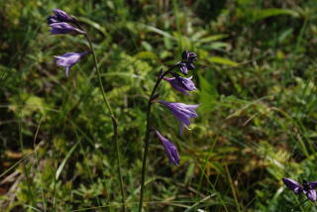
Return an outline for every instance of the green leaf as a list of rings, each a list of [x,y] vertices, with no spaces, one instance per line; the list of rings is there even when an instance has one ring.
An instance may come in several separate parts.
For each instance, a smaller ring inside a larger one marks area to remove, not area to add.
[[[148,51],[143,51],[138,53],[134,56],[138,59],[145,59],[158,60],[158,59],[157,55],[152,52]]]
[[[196,41],[198,42],[203,43],[207,43],[223,39],[229,36],[225,34],[217,34],[219,35],[214,35],[201,38],[198,40]],[[193,40],[195,41],[197,40]]]
[[[207,46],[208,49],[220,49],[229,48],[230,45],[228,43],[220,42],[214,42]]]
[[[79,140],[70,150],[67,154],[66,156],[58,168],[56,172],[55,178],[57,181],[66,163],[78,145],[79,144]]]
[[[239,64],[229,59],[221,57],[211,57],[208,59],[210,63],[211,62],[221,64],[230,66],[235,67],[233,66],[238,66]]]
[[[199,76],[200,88],[200,94],[199,92],[201,107],[200,105],[200,110],[205,113],[208,112],[210,112],[212,110],[217,98],[218,94],[215,87],[213,80],[213,76],[210,71],[205,77],[201,76]]]
[[[104,27],[97,23],[87,18],[81,17],[80,16],[79,20],[84,23],[91,26],[92,27],[99,31],[105,36],[107,35],[107,31],[106,31],[105,27]]]
[[[175,39],[171,34],[170,34],[158,28],[152,26],[144,25],[145,28],[150,31],[154,32],[163,36],[163,37],[167,37],[168,38],[176,40]]]
[[[195,165],[196,164],[192,163],[188,166],[185,178],[185,184],[188,184],[193,178],[194,177]]]
[[[253,21],[256,22],[256,21],[264,19],[269,17],[283,15],[288,15],[292,16],[296,18],[300,16],[299,15],[296,11],[288,9],[283,9],[273,8],[269,8],[271,9],[254,10],[252,11],[253,17]]]

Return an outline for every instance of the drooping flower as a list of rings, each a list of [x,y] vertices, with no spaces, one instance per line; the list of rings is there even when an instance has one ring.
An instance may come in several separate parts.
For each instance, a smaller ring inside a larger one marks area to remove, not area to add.
[[[303,193],[307,196],[308,199],[312,201],[316,201],[317,199],[317,194],[315,189],[317,186],[317,181],[311,182],[303,181],[303,184],[301,184],[296,181],[289,178],[284,178],[282,179],[285,185],[296,194],[300,194]]]
[[[174,89],[179,91],[186,95],[189,95],[187,91],[191,91],[196,90],[196,89],[195,85],[191,79],[192,79],[192,76],[188,78],[185,78],[180,76],[176,76],[176,77],[169,78],[165,77],[164,80],[168,81]]]
[[[178,63],[179,68],[182,73],[184,74],[188,74],[188,70],[194,70],[195,67],[193,63],[197,58],[197,54],[193,52],[185,51],[182,54],[182,61]]]
[[[177,148],[173,143],[166,138],[161,135],[156,129],[155,132],[157,136],[161,142],[168,157],[171,164],[178,165],[180,160],[180,159]]]
[[[58,66],[65,67],[65,73],[67,77],[69,76],[69,72],[72,66],[73,66],[78,62],[79,62],[82,57],[89,53],[90,52],[75,53],[77,52],[69,52],[71,53],[66,53],[60,56],[53,56],[55,57],[55,61]]]
[[[171,102],[164,101],[160,100],[159,103],[160,103],[168,108],[180,123],[180,133],[181,135],[185,126],[187,129],[191,122],[190,121],[191,118],[195,118],[199,116],[198,115],[195,110],[196,109],[200,106],[198,105],[188,105],[183,103]]]
[[[53,34],[85,34],[85,32],[65,22],[56,22],[58,23],[53,23],[49,25],[51,28],[50,32]]]
[[[73,17],[72,17],[64,11],[59,9],[54,9],[53,11],[54,15],[52,15],[47,18],[48,24],[56,23],[61,22],[73,22],[77,20]]]

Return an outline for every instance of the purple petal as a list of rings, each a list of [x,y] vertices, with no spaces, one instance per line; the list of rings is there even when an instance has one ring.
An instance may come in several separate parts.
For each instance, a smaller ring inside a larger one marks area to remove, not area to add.
[[[168,81],[172,87],[176,90],[181,92],[186,95],[190,95],[186,92],[188,91],[178,82],[178,79],[177,81],[175,77],[173,78],[164,78],[164,80]]]
[[[186,62],[192,63],[193,62],[197,59],[197,54],[193,52],[188,51],[184,51],[182,54],[182,60]]]
[[[195,69],[195,65],[192,63],[186,63],[186,66],[188,70],[194,70]]]
[[[195,85],[191,79],[192,79],[192,77],[186,78],[179,76],[178,77],[168,78],[164,78],[164,80],[168,81],[174,89],[181,92],[186,95],[190,95],[186,92],[188,91],[192,91],[196,89]]]
[[[180,159],[177,148],[175,145],[166,138],[161,135],[156,129],[155,132],[157,136],[163,145],[165,151],[169,159],[170,163],[175,164],[173,165],[178,165],[180,160]]]
[[[190,119],[198,117],[198,115],[195,110],[199,105],[187,105],[183,103],[172,102],[168,102],[161,100],[158,102],[160,103],[168,108],[180,123],[180,133],[181,135],[184,127],[188,128],[188,127],[190,124]]]
[[[181,82],[183,85],[188,91],[192,91],[197,89],[193,81],[192,80],[192,76],[188,78],[178,77],[178,80],[181,81]]]
[[[55,56],[55,61],[57,65],[65,68],[65,73],[67,77],[69,76],[69,72],[72,66],[73,66],[80,61],[81,58],[85,55],[89,53],[90,52],[84,52],[80,53],[70,52],[71,53],[66,53],[60,56]]]
[[[194,62],[197,58],[197,54],[193,52],[185,51],[182,54],[182,61],[178,64],[181,72],[185,74],[189,73],[188,72],[188,70],[194,70],[195,68],[194,64],[193,64]]]
[[[303,188],[301,184],[300,184],[296,181],[289,178],[284,178],[282,179],[285,185],[291,190],[295,193],[298,194],[302,192],[303,190]]]
[[[188,69],[186,63],[179,63],[178,65],[180,70],[182,73],[187,75],[188,73]]]
[[[76,19],[73,18],[64,11],[59,9],[54,9],[53,11],[55,15],[55,16],[59,22],[72,22]]]
[[[49,25],[53,23],[58,23],[59,22],[55,16],[50,16],[47,18],[47,22]]]
[[[65,22],[59,22],[57,23],[53,23],[49,25],[51,28],[51,30],[50,30],[52,34],[85,34],[85,32]]]
[[[316,192],[315,190],[310,190],[308,191],[307,191],[306,195],[308,199],[312,201],[316,201],[317,197]]]
[[[316,188],[317,186],[317,181],[312,181],[314,182],[310,182],[308,183],[312,189]]]
[[[187,125],[181,122],[179,122],[179,133],[181,137],[183,134],[184,128],[188,129]]]

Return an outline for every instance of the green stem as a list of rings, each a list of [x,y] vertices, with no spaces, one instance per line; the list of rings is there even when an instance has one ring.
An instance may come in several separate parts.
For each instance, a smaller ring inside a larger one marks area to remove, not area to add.
[[[145,173],[146,169],[147,157],[149,149],[150,131],[151,131],[150,126],[151,111],[152,101],[156,91],[159,85],[163,78],[175,68],[179,65],[175,65],[171,67],[165,72],[159,76],[151,93],[150,97],[148,101],[146,113],[146,132],[144,140],[145,145],[144,148],[144,152],[142,166],[141,185],[140,197],[139,204],[139,212],[142,212],[143,202],[144,187],[145,179]]]
[[[125,212],[125,196],[123,186],[123,180],[121,172],[121,165],[119,149],[118,138],[118,123],[113,112],[109,102],[107,98],[106,97],[104,89],[102,82],[100,70],[99,70],[96,56],[92,43],[87,33],[85,36],[89,44],[90,49],[93,56],[94,61],[95,69],[96,70],[98,75],[99,83],[100,88],[104,102],[110,114],[111,120],[112,120],[113,132],[114,130],[113,141],[115,142],[116,154],[117,158],[118,176],[120,182],[120,186],[122,201],[122,211]]]
[[[22,156],[23,154],[24,146],[22,130],[22,125],[23,107],[24,103],[22,99],[21,95],[18,95],[20,105],[18,108],[18,123],[19,139],[20,149]],[[28,194],[27,197],[27,201],[30,201],[32,207],[33,205],[33,200],[32,183],[33,183],[30,178],[29,175],[26,165],[23,161],[22,164],[22,173],[25,177],[27,186],[27,190]],[[22,86],[23,86],[22,84],[19,88],[20,93],[22,93]],[[22,78],[21,76],[20,81]]]
[[[231,177],[229,170],[227,166],[228,165],[225,165],[225,169],[227,173],[228,180],[231,188],[234,199],[234,200],[236,207],[237,211],[240,212],[241,212],[241,211],[237,195],[236,190]]]

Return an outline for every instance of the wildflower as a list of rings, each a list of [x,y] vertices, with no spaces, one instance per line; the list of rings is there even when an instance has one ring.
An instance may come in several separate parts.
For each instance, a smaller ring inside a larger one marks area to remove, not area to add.
[[[195,110],[199,105],[187,105],[183,103],[169,102],[164,101],[160,100],[159,103],[160,103],[168,108],[180,123],[180,133],[181,135],[185,126],[187,129],[190,124],[190,118],[194,118],[198,117],[198,115]]]
[[[284,184],[296,194],[298,194],[302,193],[306,194],[307,198],[312,201],[316,201],[317,199],[317,195],[316,190],[314,190],[317,186],[317,181],[313,182],[308,182],[304,180],[303,183],[304,184],[301,184],[296,181],[289,178],[284,178],[282,179],[284,183]]]
[[[90,52],[84,52],[80,53],[70,52],[71,53],[66,53],[60,56],[55,56],[55,60],[57,65],[63,67],[65,67],[65,73],[67,77],[69,76],[69,72],[72,66],[73,66],[84,56]]]
[[[187,91],[191,91],[196,90],[196,89],[195,85],[191,79],[192,79],[192,76],[188,78],[186,78],[179,76],[175,76],[177,77],[169,78],[165,77],[164,80],[168,81],[174,89],[179,91],[186,95],[188,95]]]
[[[50,16],[47,18],[48,24],[63,22],[72,22],[76,21],[76,19],[67,14],[65,11],[58,9],[54,9],[53,11],[54,15]]]
[[[85,32],[65,22],[59,22],[57,23],[53,23],[49,25],[51,28],[51,30],[50,30],[52,34],[85,34]]]
[[[188,70],[194,70],[195,67],[193,63],[197,58],[197,57],[196,53],[187,51],[184,51],[182,54],[182,61],[178,63],[179,68],[182,73],[184,74],[188,74]]]
[[[163,145],[163,146],[168,157],[171,164],[178,165],[180,160],[177,148],[175,145],[166,138],[161,135],[156,129],[155,132],[157,136]]]

